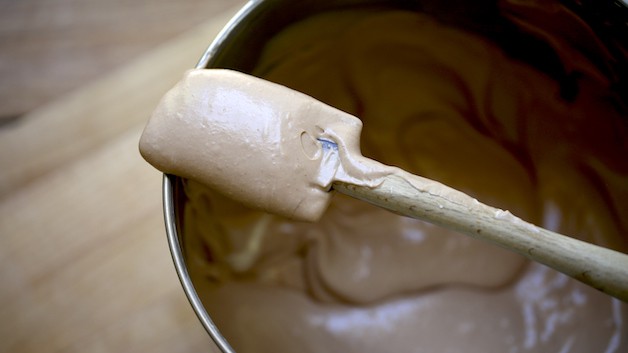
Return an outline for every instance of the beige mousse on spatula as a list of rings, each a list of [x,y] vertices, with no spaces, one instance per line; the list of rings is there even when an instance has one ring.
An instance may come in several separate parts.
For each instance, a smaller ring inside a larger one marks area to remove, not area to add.
[[[200,182],[250,207],[294,219],[317,221],[325,211],[335,190],[402,215],[427,221],[493,243],[544,264],[628,303],[628,255],[549,231],[524,221],[507,211],[488,206],[469,196],[435,181],[411,174],[399,168],[384,165],[361,155],[360,146],[361,121],[355,117],[289,88],[232,70],[205,69],[187,71],[182,80],[165,95],[147,124],[140,141],[140,152],[148,162],[161,171]]]

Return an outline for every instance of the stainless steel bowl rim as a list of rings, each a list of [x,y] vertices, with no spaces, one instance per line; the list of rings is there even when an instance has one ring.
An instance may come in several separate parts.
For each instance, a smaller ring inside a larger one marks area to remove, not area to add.
[[[175,269],[185,293],[195,313],[203,326],[219,349],[224,353],[236,353],[226,339],[221,333],[207,312],[193,284],[187,268],[177,228],[174,189],[178,177],[168,174],[164,174],[162,188],[164,218],[168,242]],[[196,69],[205,68],[213,55],[217,52],[228,35],[239,22],[246,18],[254,8],[262,0],[251,0],[243,6],[229,22],[223,28],[209,46],[195,67]]]

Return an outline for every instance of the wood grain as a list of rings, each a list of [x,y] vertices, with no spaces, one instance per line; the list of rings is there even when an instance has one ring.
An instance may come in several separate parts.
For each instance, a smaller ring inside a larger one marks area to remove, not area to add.
[[[173,38],[204,22],[213,16],[231,7],[242,4],[245,0],[152,0],[148,1],[130,0],[0,0],[0,90],[0,121],[11,116],[20,116],[67,93],[140,56]]]
[[[177,81],[185,69],[193,67],[215,35],[234,12],[232,9],[226,14],[220,15],[139,59],[72,93],[63,99],[51,103],[30,113],[17,124],[0,130],[0,165],[3,171],[0,175],[0,196],[43,175],[49,170],[62,164],[67,160],[101,145],[111,137],[134,125],[145,121],[163,93]]]
[[[161,175],[139,157],[137,145],[143,125],[159,99],[184,71],[194,65],[208,44],[237,9],[232,8],[207,20],[199,26],[91,83],[28,114],[18,124],[0,129],[0,281],[0,318],[0,352],[170,352],[217,351],[195,316],[178,282],[167,247],[161,207]]]

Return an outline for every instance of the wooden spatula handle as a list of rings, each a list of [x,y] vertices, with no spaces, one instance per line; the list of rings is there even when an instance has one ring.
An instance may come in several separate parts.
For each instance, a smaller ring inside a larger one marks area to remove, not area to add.
[[[386,176],[378,187],[359,186],[338,182],[333,183],[333,189],[344,194],[360,199],[402,215],[430,222],[506,248],[552,268],[623,301],[628,302],[628,255],[582,241],[544,229],[524,221],[506,211],[485,205],[467,195],[453,189],[441,185],[446,192],[433,192],[434,188],[424,189],[419,186],[427,179],[403,173]]]

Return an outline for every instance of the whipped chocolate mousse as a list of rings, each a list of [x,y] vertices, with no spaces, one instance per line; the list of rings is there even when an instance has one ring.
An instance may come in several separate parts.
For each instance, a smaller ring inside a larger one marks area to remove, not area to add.
[[[179,157],[182,150],[194,159],[178,163],[186,168],[165,171],[187,177],[183,229],[190,273],[210,315],[237,352],[588,352],[622,352],[628,349],[627,305],[548,268],[510,252],[418,220],[405,218],[339,194],[328,200],[326,180],[317,180],[320,148],[315,136],[322,134],[300,125],[296,115],[284,129],[304,129],[288,150],[277,151],[267,144],[269,161],[247,159],[247,149],[256,148],[256,137],[282,140],[282,131],[267,131],[253,120],[257,114],[282,114],[244,106],[236,114],[252,115],[250,122],[239,119],[226,121],[220,133],[241,134],[246,144],[224,146],[221,139],[207,137],[202,117],[210,101],[230,100],[228,87],[210,92],[196,85],[193,70],[164,101],[185,101],[186,109],[167,112],[180,116],[179,123],[167,128],[186,130],[181,140],[160,140],[160,133],[147,133],[141,151],[150,156],[150,148],[162,148]],[[305,93],[362,119],[361,151],[366,156],[439,181],[546,228],[625,252],[628,247],[628,142],[628,117],[605,70],[579,49],[599,45],[592,40],[574,48],[574,43],[543,30],[542,25],[518,15],[535,11],[534,7],[512,2],[507,11],[522,30],[539,34],[558,54],[567,70],[578,74],[570,95],[565,93],[565,83],[509,55],[489,39],[447,25],[421,13],[406,11],[355,11],[323,13],[304,20],[279,33],[266,47],[253,74]],[[197,182],[210,172],[213,180],[230,161],[212,159],[215,150],[229,147],[238,166],[257,173],[243,175],[247,182],[259,185],[260,195],[241,195],[238,190],[223,190],[220,183],[207,186]],[[288,209],[320,221],[308,223],[268,214],[255,208],[256,198],[271,198],[286,191],[295,196]],[[281,190],[267,189],[266,163],[287,163]],[[296,171],[312,179],[311,189],[291,191],[290,185]],[[321,194],[321,204],[302,205],[297,197],[306,193]],[[297,96],[285,98],[292,111],[308,112]],[[262,92],[268,100],[277,100],[271,85]],[[347,114],[346,121],[359,133],[360,125]],[[568,20],[572,14],[562,8],[556,15]]]

